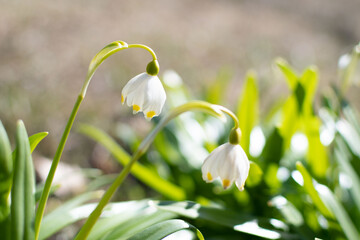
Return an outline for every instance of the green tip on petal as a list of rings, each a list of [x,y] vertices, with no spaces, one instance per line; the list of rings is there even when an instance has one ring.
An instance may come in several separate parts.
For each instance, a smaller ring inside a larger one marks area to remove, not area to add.
[[[230,133],[229,138],[229,142],[234,145],[240,144],[241,135],[241,131],[240,128],[233,128]]]
[[[146,71],[149,75],[156,76],[159,72],[160,68],[159,64],[157,60],[154,60],[150,62],[147,66]]]

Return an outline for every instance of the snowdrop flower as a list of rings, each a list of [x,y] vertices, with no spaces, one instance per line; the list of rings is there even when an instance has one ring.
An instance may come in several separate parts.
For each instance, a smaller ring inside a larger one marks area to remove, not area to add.
[[[242,191],[244,189],[245,181],[248,177],[250,165],[248,158],[243,150],[239,144],[240,134],[240,130],[239,128],[231,130],[233,131],[230,134],[230,141],[216,148],[205,160],[202,167],[202,176],[205,182],[211,182],[220,177],[224,189],[227,189],[234,181],[238,189]],[[234,138],[234,135],[238,135],[238,136]]]
[[[132,106],[134,114],[138,112],[144,112],[145,118],[150,120],[151,118],[160,114],[165,102],[166,98],[165,91],[157,75],[159,68],[156,60],[149,63],[147,68],[147,72],[139,74],[130,80],[125,86],[122,91],[121,100],[122,104],[126,102],[129,107]]]

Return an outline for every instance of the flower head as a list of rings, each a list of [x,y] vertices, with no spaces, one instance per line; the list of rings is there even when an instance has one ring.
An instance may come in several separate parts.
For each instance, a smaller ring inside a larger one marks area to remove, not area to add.
[[[151,75],[146,72],[138,75],[131,79],[125,86],[122,91],[121,101],[123,105],[126,102],[129,107],[133,106],[133,113],[143,112],[146,119],[151,119],[151,118],[160,114],[165,102],[166,98],[165,91],[159,79],[156,75]]]
[[[205,160],[202,167],[202,175],[203,179],[207,182],[211,182],[220,177],[224,189],[227,189],[234,181],[238,189],[242,191],[244,188],[245,181],[248,176],[250,165],[249,161],[245,153],[239,144],[225,143],[214,150]]]

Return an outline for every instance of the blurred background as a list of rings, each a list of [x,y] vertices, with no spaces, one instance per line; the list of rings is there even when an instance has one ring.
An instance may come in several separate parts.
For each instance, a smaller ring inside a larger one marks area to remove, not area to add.
[[[14,2],[2,1],[0,9],[0,117],[9,133],[14,133],[16,119],[23,119],[30,134],[47,130],[49,135],[37,150],[37,155],[52,158],[73,105],[84,80],[90,60],[99,50],[112,41],[123,40],[129,43],[143,43],[154,49],[158,56],[161,67],[160,77],[168,68],[176,71],[182,78],[194,99],[201,99],[208,86],[221,74],[227,74],[229,81],[226,98],[222,103],[233,111],[247,70],[254,69],[259,75],[260,113],[266,112],[269,105],[273,103],[275,95],[287,95],[287,87],[281,76],[274,74],[274,59],[280,56],[287,60],[299,71],[311,64],[317,65],[320,71],[320,89],[324,89],[337,81],[337,70],[338,58],[351,50],[360,39],[359,16],[360,2],[356,0],[330,1],[322,0],[288,1],[274,0],[270,1],[232,0],[227,1],[201,0],[168,1],[164,0],[142,1],[137,0],[129,1],[106,0],[102,1],[49,1]],[[75,123],[83,122],[94,125],[115,136],[118,123],[124,122],[136,127],[135,132],[142,137],[152,126],[143,120],[141,114],[133,116],[130,109],[120,105],[121,89],[130,78],[145,70],[146,65],[151,59],[147,51],[131,49],[114,55],[102,65],[96,73]],[[94,153],[94,143],[72,130],[62,161],[76,163],[86,167],[91,166],[91,159],[101,154]],[[348,97],[355,105],[359,103],[358,88],[352,88]]]
[[[49,134],[33,154],[39,184],[45,178],[66,123],[86,75],[90,61],[96,53],[109,43],[117,40],[148,45],[157,53],[161,68],[159,76],[163,81],[168,97],[165,109],[170,109],[190,100],[203,100],[223,105],[236,113],[240,119],[243,135],[241,143],[250,160],[254,161],[244,191],[240,192],[234,186],[224,191],[220,183],[207,184],[202,180],[200,167],[204,159],[213,149],[226,141],[232,123],[224,124],[214,118],[199,114],[184,115],[171,122],[157,137],[147,153],[140,160],[140,167],[127,178],[114,200],[158,199],[163,200],[190,200],[217,209],[208,223],[200,217],[189,221],[202,231],[207,239],[249,239],[248,224],[238,230],[239,222],[244,223],[282,231],[295,239],[351,239],[358,239],[360,215],[360,121],[359,68],[360,50],[360,0],[326,1],[237,0],[219,1],[212,0],[92,1],[50,1],[12,2],[0,0],[0,117],[14,146],[16,119],[23,119],[29,135],[46,130]],[[111,182],[129,157],[160,118],[145,122],[142,114],[132,115],[132,109],[120,104],[121,91],[128,80],[144,71],[152,56],[144,49],[127,49],[112,56],[101,65],[94,76],[69,137],[54,182],[61,184],[48,203],[46,211],[50,210],[82,192],[103,189]],[[78,230],[78,226],[71,225],[50,239],[71,239]],[[103,223],[104,231],[116,231],[117,225]],[[283,221],[285,228],[271,224],[272,220]],[[218,214],[221,208],[230,209],[231,218],[228,211]],[[147,214],[140,211],[137,217],[141,219]],[[260,234],[259,228],[249,234]],[[276,61],[279,56],[287,61]],[[178,215],[188,220],[179,210]],[[317,65],[317,71],[308,66]],[[248,74],[248,70],[254,70],[255,74]],[[57,214],[63,216],[61,207]],[[55,216],[54,226],[59,222]]]

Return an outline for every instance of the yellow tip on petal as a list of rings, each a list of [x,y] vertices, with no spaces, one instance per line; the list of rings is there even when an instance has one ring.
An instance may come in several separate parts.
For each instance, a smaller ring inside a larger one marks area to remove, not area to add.
[[[230,185],[230,180],[226,179],[223,180],[223,185],[224,189],[228,188]]]
[[[210,173],[209,171],[207,174],[207,177],[210,182],[211,180],[212,182],[213,178],[211,174]]]
[[[150,111],[146,114],[147,118],[151,118],[156,115],[155,111]]]
[[[140,110],[140,106],[139,106],[135,104],[133,106],[133,110],[134,112],[138,112]]]
[[[121,103],[124,104],[125,100],[122,94],[121,96]]]

